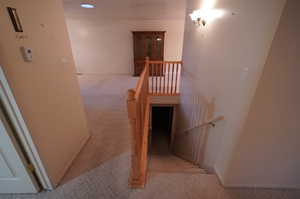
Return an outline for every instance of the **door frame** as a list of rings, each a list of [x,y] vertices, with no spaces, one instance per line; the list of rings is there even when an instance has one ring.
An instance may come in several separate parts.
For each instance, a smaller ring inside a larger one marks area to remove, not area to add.
[[[133,76],[138,76],[140,75],[137,70],[136,65],[136,63],[144,64],[145,60],[146,59],[140,60],[136,58],[136,53],[135,53],[137,49],[136,48],[135,41],[136,43],[135,36],[138,34],[162,34],[163,36],[163,43],[162,50],[163,48],[162,55],[162,60],[152,60],[150,57],[150,60],[155,61],[164,61],[165,55],[165,50],[166,52],[165,46],[166,32],[168,31],[131,31],[133,36],[133,67],[134,65],[133,72]]]
[[[17,138],[20,142],[22,146],[20,146],[24,151],[28,157],[31,163],[34,168],[34,171],[41,185],[44,190],[53,190],[54,187],[47,173],[44,165],[38,153],[38,151],[33,141],[30,133],[20,111],[10,88],[4,72],[0,65],[0,99],[2,102],[9,119],[14,127],[16,131]]]

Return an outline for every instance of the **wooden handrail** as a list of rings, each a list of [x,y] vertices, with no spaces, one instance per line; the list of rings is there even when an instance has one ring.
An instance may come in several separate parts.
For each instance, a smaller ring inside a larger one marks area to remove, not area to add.
[[[140,188],[144,187],[146,180],[147,161],[148,147],[149,118],[150,113],[149,94],[149,66],[149,59],[146,59],[146,64],[144,69],[138,82],[135,90],[131,89],[128,91],[127,106],[128,112],[128,116],[130,121],[132,132],[132,139],[131,171],[130,178],[129,182],[131,187],[136,188]]]
[[[219,116],[211,120],[205,122],[201,124],[185,130],[182,132],[189,132],[194,129],[198,128],[207,127],[205,126],[210,126],[215,127],[216,125],[215,123],[219,121],[224,120],[224,116]]]
[[[144,69],[140,76],[135,89],[128,90],[127,106],[128,112],[128,117],[130,122],[131,130],[132,152],[131,157],[131,169],[129,183],[132,188],[141,188],[145,186],[147,172],[148,150],[148,145],[150,113],[150,102],[149,97],[153,94],[158,95],[173,96],[179,94],[179,73],[183,62],[177,61],[168,62],[164,61],[151,61],[146,57]]]
[[[182,61],[164,61],[156,60],[152,60],[148,62],[151,64],[161,64],[165,63],[178,64],[182,64]]]
[[[141,74],[136,87],[135,94],[135,98],[137,98],[142,95],[141,94],[143,86],[146,86],[143,84],[147,84],[148,87],[149,70],[149,58],[147,57],[146,56],[145,67],[142,73]],[[149,88],[147,88],[147,95],[149,92]]]

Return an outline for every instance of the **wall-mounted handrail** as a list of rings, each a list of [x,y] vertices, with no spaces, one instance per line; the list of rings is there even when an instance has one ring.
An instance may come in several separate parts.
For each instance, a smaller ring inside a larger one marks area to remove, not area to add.
[[[223,120],[224,120],[224,116],[219,116],[211,120],[205,122],[201,124],[185,130],[182,132],[189,132],[194,129],[199,128],[205,127],[208,126],[214,127],[216,126],[216,122]]]

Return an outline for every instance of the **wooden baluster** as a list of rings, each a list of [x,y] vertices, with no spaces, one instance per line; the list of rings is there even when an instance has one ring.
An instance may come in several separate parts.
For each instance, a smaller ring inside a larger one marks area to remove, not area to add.
[[[175,76],[176,74],[175,73],[176,69],[175,71],[176,65],[176,63],[173,63],[173,67],[172,78],[172,94],[174,94],[174,90],[175,86],[174,84],[176,80],[175,81]]]
[[[176,76],[176,63],[173,63],[173,67],[172,80],[172,94],[174,94],[175,83],[176,79],[175,80]]]
[[[155,68],[154,63],[150,64],[152,65],[152,94],[156,93],[155,92]]]
[[[168,74],[168,95],[170,93],[171,83],[171,74],[172,76],[171,71],[172,73],[171,69],[172,65],[170,61],[169,63]]]
[[[168,88],[169,74],[168,75],[169,68],[169,64],[170,63],[166,62],[166,81],[165,90],[165,94],[169,93],[168,92]]]
[[[176,74],[175,87],[175,94],[177,94],[177,86],[179,86],[178,83],[178,73],[179,63],[177,63],[176,66]]]
[[[170,69],[170,76],[171,74],[170,79],[171,79],[170,84],[170,94],[172,94],[173,80],[173,63],[171,63],[170,66],[171,66]]]
[[[148,63],[147,73],[146,77],[147,76],[146,80],[147,79],[146,83],[147,81],[147,90],[148,94],[150,94],[149,85],[149,81],[150,81],[149,77],[149,73],[150,67]]]
[[[164,71],[164,62],[162,62],[161,65],[161,83],[162,81],[161,86],[161,92],[163,95],[163,85]]]
[[[152,64],[153,70],[153,95],[155,92],[155,64],[154,63]]]
[[[151,88],[151,92],[153,95],[154,91],[154,69],[153,64],[149,64],[151,65],[151,81],[152,79]]]
[[[160,91],[161,89],[161,63],[156,64],[158,65],[158,77],[157,75],[158,79],[158,94],[162,92]]]
[[[161,93],[161,78],[162,68],[162,64],[159,64],[159,88],[158,92]]]
[[[156,91],[156,65],[157,64],[153,63],[153,73],[154,85],[153,83],[154,87],[152,88],[154,88],[153,93],[154,95]]]
[[[151,87],[151,91],[152,95],[154,93],[153,84],[154,86],[153,72],[154,71],[153,68],[153,64],[151,64],[151,81],[152,79]]]
[[[156,64],[155,63],[156,69],[156,75],[155,73],[156,77],[156,95],[158,92],[158,71],[159,73],[158,66],[160,65]]]
[[[174,63],[172,63],[171,72],[171,76],[170,89],[170,93],[172,96],[173,88],[173,76],[174,70],[173,72],[174,67]]]
[[[165,87],[166,73],[166,62],[163,62],[163,94],[165,93],[165,89],[166,85]]]
[[[155,81],[154,79],[155,83],[155,95],[157,92],[157,66],[155,62],[154,66],[155,72]]]
[[[171,76],[171,66],[172,68],[170,61],[169,63],[168,66],[169,64],[168,71],[168,83],[167,90],[168,88],[167,94],[171,93],[170,92],[170,88]]]
[[[160,79],[160,74],[159,76],[160,72],[160,65],[158,62],[157,67],[157,94],[159,94],[159,89],[160,89],[159,85],[160,81],[159,83]]]

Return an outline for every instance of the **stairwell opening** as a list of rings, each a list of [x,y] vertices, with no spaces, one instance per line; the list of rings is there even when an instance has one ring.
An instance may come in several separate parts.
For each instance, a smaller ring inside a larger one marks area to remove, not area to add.
[[[164,155],[170,154],[171,141],[172,135],[173,117],[174,111],[174,107],[170,106],[153,106],[152,108],[151,127],[152,125],[151,136],[151,141],[150,152],[151,154]]]
[[[149,154],[148,153],[149,160],[149,164],[148,168],[149,174],[149,179],[162,173],[166,174],[187,173],[185,172],[192,173],[196,172],[198,173],[202,171],[199,168],[191,163],[180,158],[173,154],[172,147],[172,139],[174,132],[176,124],[176,105],[152,105],[151,112],[151,129],[150,133]]]

